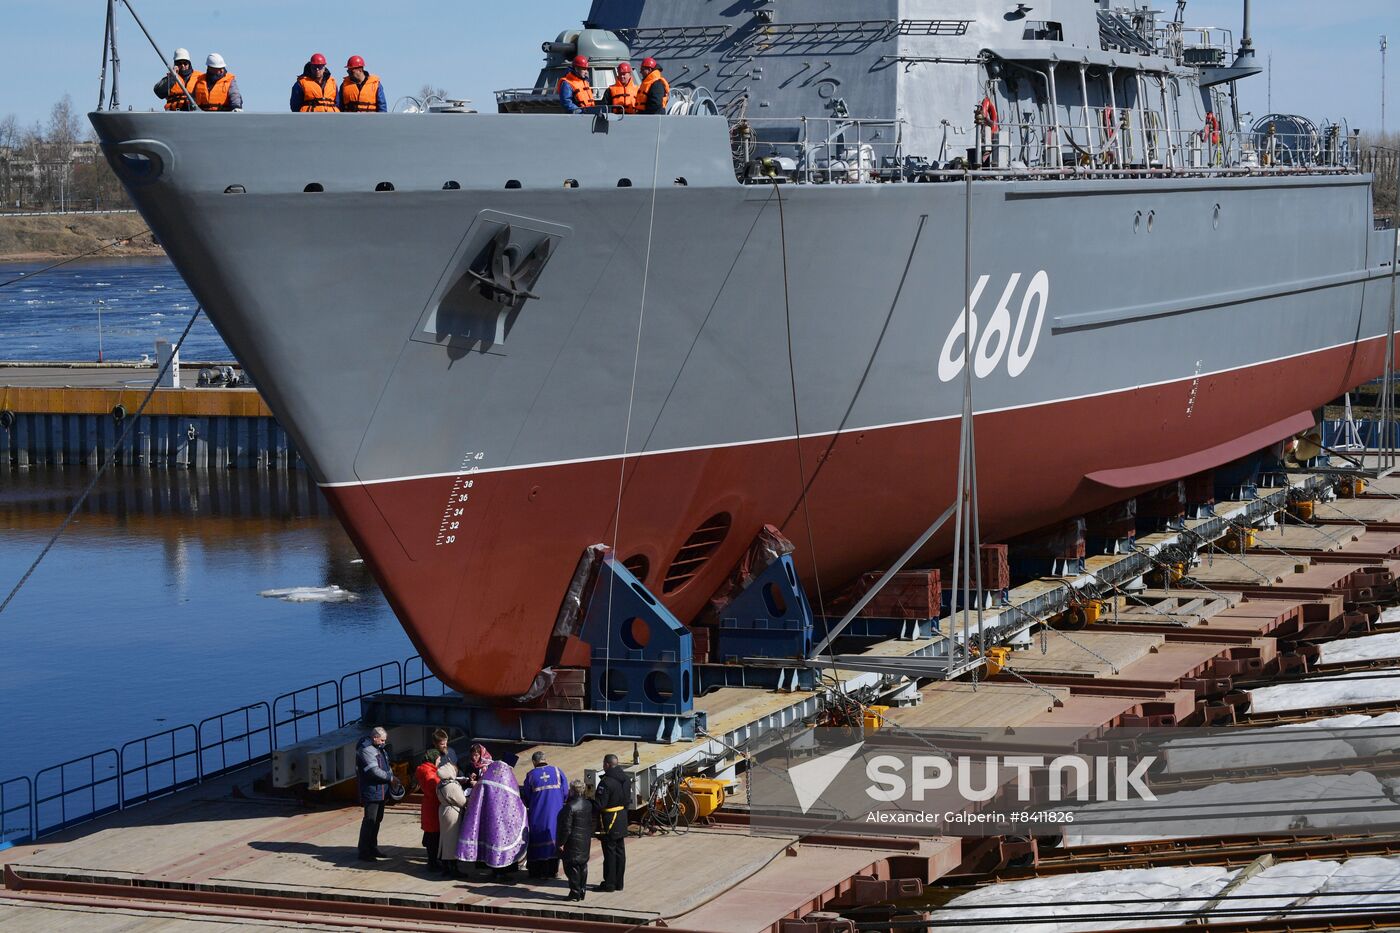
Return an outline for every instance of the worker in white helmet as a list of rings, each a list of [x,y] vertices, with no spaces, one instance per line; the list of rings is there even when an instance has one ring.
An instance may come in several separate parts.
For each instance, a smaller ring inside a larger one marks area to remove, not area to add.
[[[218,53],[211,53],[207,58],[205,72],[199,76],[193,89],[196,102],[200,110],[221,112],[240,111],[243,106],[243,101],[237,85],[235,75],[228,71],[223,57]]]
[[[172,69],[155,84],[154,89],[155,96],[165,101],[165,111],[187,111],[195,109],[191,96],[194,91],[194,85],[200,74],[193,69],[190,54],[186,49],[180,48],[175,50]]]

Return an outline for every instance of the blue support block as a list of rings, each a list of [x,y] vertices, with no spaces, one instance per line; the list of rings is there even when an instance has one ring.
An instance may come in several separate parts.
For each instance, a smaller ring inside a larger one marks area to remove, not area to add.
[[[790,556],[783,555],[764,570],[724,609],[716,635],[718,644],[712,654],[714,659],[724,663],[741,662],[744,658],[805,659],[810,655],[813,644],[813,617]]]
[[[691,633],[618,561],[608,556],[600,565],[579,636],[592,647],[588,704],[589,710],[673,716],[692,712],[695,683]]]

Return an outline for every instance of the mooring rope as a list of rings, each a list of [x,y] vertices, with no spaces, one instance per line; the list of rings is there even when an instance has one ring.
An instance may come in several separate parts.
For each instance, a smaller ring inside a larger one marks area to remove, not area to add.
[[[128,236],[116,239],[104,245],[88,251],[79,255],[68,258],[29,273],[24,273],[16,277],[0,283],[0,289],[21,282],[26,282],[38,276],[123,244],[127,244],[143,236],[154,235],[149,231],[141,231]]]

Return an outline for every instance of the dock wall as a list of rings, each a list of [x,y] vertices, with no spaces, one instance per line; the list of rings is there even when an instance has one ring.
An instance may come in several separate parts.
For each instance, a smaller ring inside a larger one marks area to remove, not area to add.
[[[98,466],[115,451],[121,466],[180,467],[201,470],[234,469],[296,469],[304,465],[295,445],[274,418],[257,392],[251,389],[157,389],[143,416],[135,420],[119,450],[116,443],[145,396],[143,389],[16,387],[0,387],[0,462],[16,466]]]

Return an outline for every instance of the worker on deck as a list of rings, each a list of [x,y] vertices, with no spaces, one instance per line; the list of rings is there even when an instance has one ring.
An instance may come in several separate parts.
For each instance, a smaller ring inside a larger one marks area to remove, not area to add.
[[[195,109],[192,97],[194,90],[194,84],[200,73],[193,70],[189,50],[177,48],[173,57],[173,68],[154,85],[154,94],[165,101],[164,109],[168,111],[190,111]]]
[[[378,832],[383,819],[386,798],[394,779],[384,747],[387,740],[387,731],[382,727],[376,727],[357,744],[356,765],[359,798],[363,812],[358,844],[358,856],[361,861],[376,861],[385,857],[378,849]]]
[[[426,851],[428,871],[436,873],[441,872],[440,851],[441,846],[438,789],[441,780],[438,773],[440,762],[445,763],[446,759],[437,748],[429,748],[425,752],[415,772],[414,776],[423,796],[420,806],[420,827],[423,832],[422,841]]]
[[[450,878],[457,878],[457,851],[462,813],[468,802],[463,780],[460,776],[457,767],[440,755],[439,762],[437,793],[440,841],[439,855],[438,859],[441,873]]]
[[[449,735],[443,728],[438,728],[432,733],[431,738],[434,746],[444,758],[455,767],[458,763],[458,756],[455,750],[450,747],[449,742]]]
[[[629,63],[624,62],[618,66],[616,82],[608,88],[604,95],[603,104],[610,112],[620,114],[635,114],[641,112],[640,87],[634,79],[633,71]]]
[[[640,107],[639,112],[651,115],[666,115],[669,103],[670,86],[655,58],[648,57],[642,62],[641,69],[643,77],[639,91]]]
[[[316,52],[305,65],[302,73],[295,81],[292,87],[290,102],[290,107],[293,112],[338,112],[336,80],[330,75],[325,56]]]
[[[570,783],[567,800],[559,815],[556,832],[559,848],[569,886],[569,901],[583,901],[585,897],[587,874],[595,817],[593,803],[585,795],[585,783],[581,780],[576,779]]]
[[[589,58],[580,54],[572,60],[570,71],[558,82],[557,91],[561,104],[566,112],[573,114],[593,112],[596,106],[596,99],[589,79],[590,73]]]
[[[546,753],[537,750],[532,756],[532,770],[525,776],[521,792],[528,811],[528,825],[527,872],[531,878],[546,879],[557,877],[559,864],[558,845],[556,834],[559,814],[564,806],[568,783],[561,769],[547,763]]]
[[[243,107],[243,100],[236,81],[236,76],[227,70],[226,64],[221,54],[216,52],[208,54],[205,72],[197,75],[193,91],[196,103],[200,110],[206,111],[227,112],[240,111]]]
[[[347,61],[347,75],[342,81],[336,101],[339,110],[343,112],[387,112],[386,98],[379,77],[367,72],[364,59],[358,55],[351,55]]]
[[[599,828],[604,859],[603,880],[596,890],[600,892],[623,891],[626,860],[625,853],[625,840],[628,829],[628,813],[632,800],[631,779],[620,765],[616,755],[610,754],[603,759],[603,773],[598,782],[595,799],[598,809]]]

